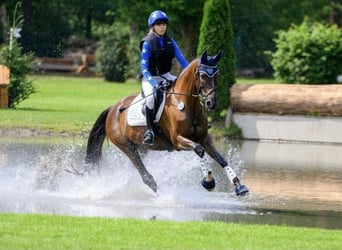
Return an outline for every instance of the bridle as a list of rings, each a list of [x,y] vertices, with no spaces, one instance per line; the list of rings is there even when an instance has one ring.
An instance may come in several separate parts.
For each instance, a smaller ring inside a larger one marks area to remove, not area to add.
[[[210,66],[202,64],[201,63],[195,73],[196,84],[196,88],[195,93],[192,94],[188,93],[182,93],[174,92],[174,85],[172,85],[172,88],[169,94],[189,96],[196,98],[200,98],[205,99],[214,92],[216,92],[217,88],[215,85],[215,75],[218,74],[219,70],[218,71],[217,66]],[[203,84],[199,85],[200,81],[201,74],[203,74],[210,79],[210,83]],[[210,90],[207,94],[203,95],[201,90],[205,89],[205,88]]]
[[[215,84],[215,77],[219,72],[217,65],[211,66],[200,64],[195,74],[195,76],[197,83],[196,85],[200,85],[196,87],[196,93],[200,98],[205,100],[214,92],[216,93],[217,88]],[[201,75],[207,77],[210,81],[208,84],[207,80],[204,84],[200,84],[201,79]],[[204,89],[209,89],[209,92],[204,95],[202,94],[202,90]]]
[[[197,87],[195,92],[197,96],[204,98],[206,98],[214,92],[216,92],[217,88],[215,85],[215,80],[213,76],[212,78],[208,78],[210,79],[210,83],[208,83],[202,84]],[[203,89],[209,89],[209,92],[207,94],[203,95],[202,92]],[[195,73],[197,74],[196,77],[197,81],[200,81],[200,74],[199,72]]]

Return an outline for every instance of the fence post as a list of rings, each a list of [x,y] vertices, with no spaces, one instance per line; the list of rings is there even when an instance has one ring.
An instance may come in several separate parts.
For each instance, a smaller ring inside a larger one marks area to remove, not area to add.
[[[9,68],[3,65],[0,65],[0,108],[8,108],[8,86],[10,82],[10,72]]]

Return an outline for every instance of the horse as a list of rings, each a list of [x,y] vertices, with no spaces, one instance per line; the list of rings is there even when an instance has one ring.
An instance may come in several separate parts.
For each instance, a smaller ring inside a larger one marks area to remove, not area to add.
[[[155,123],[155,141],[153,145],[146,145],[142,144],[143,135],[147,126],[132,126],[127,123],[127,111],[130,106],[137,105],[135,100],[138,94],[134,94],[123,98],[118,102],[101,113],[95,122],[89,134],[86,152],[86,165],[98,165],[100,161],[102,153],[102,146],[106,137],[128,157],[139,173],[144,183],[155,192],[157,192],[157,184],[153,177],[146,168],[141,158],[140,153],[141,150],[165,150],[172,151],[193,150],[200,158],[200,165],[204,176],[201,182],[202,186],[209,191],[215,189],[215,180],[212,175],[212,170],[208,161],[207,154],[218,163],[221,167],[225,169],[229,180],[235,187],[235,192],[237,196],[242,196],[249,193],[248,188],[240,182],[240,180],[232,168],[228,165],[226,161],[216,149],[212,139],[208,132],[208,121],[205,109],[212,110],[215,108],[217,101],[217,85],[218,68],[217,63],[221,56],[221,51],[217,52],[215,56],[208,56],[206,49],[200,57],[193,60],[181,73],[169,88],[160,88],[165,94],[165,101],[164,108],[160,117],[159,122]]]

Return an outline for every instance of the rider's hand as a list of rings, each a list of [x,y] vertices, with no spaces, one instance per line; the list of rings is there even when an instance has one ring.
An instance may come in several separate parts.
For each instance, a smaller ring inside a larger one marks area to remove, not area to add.
[[[172,87],[172,81],[168,80],[166,80],[166,79],[162,81],[158,83],[158,84],[157,88],[161,90],[165,90],[163,91],[167,90]]]

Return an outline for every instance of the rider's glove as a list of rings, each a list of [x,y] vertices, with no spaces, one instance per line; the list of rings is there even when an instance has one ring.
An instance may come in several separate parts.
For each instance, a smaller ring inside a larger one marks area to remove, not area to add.
[[[166,79],[158,83],[157,88],[158,89],[165,91],[172,87],[172,83],[174,83],[170,80],[166,80]]]

